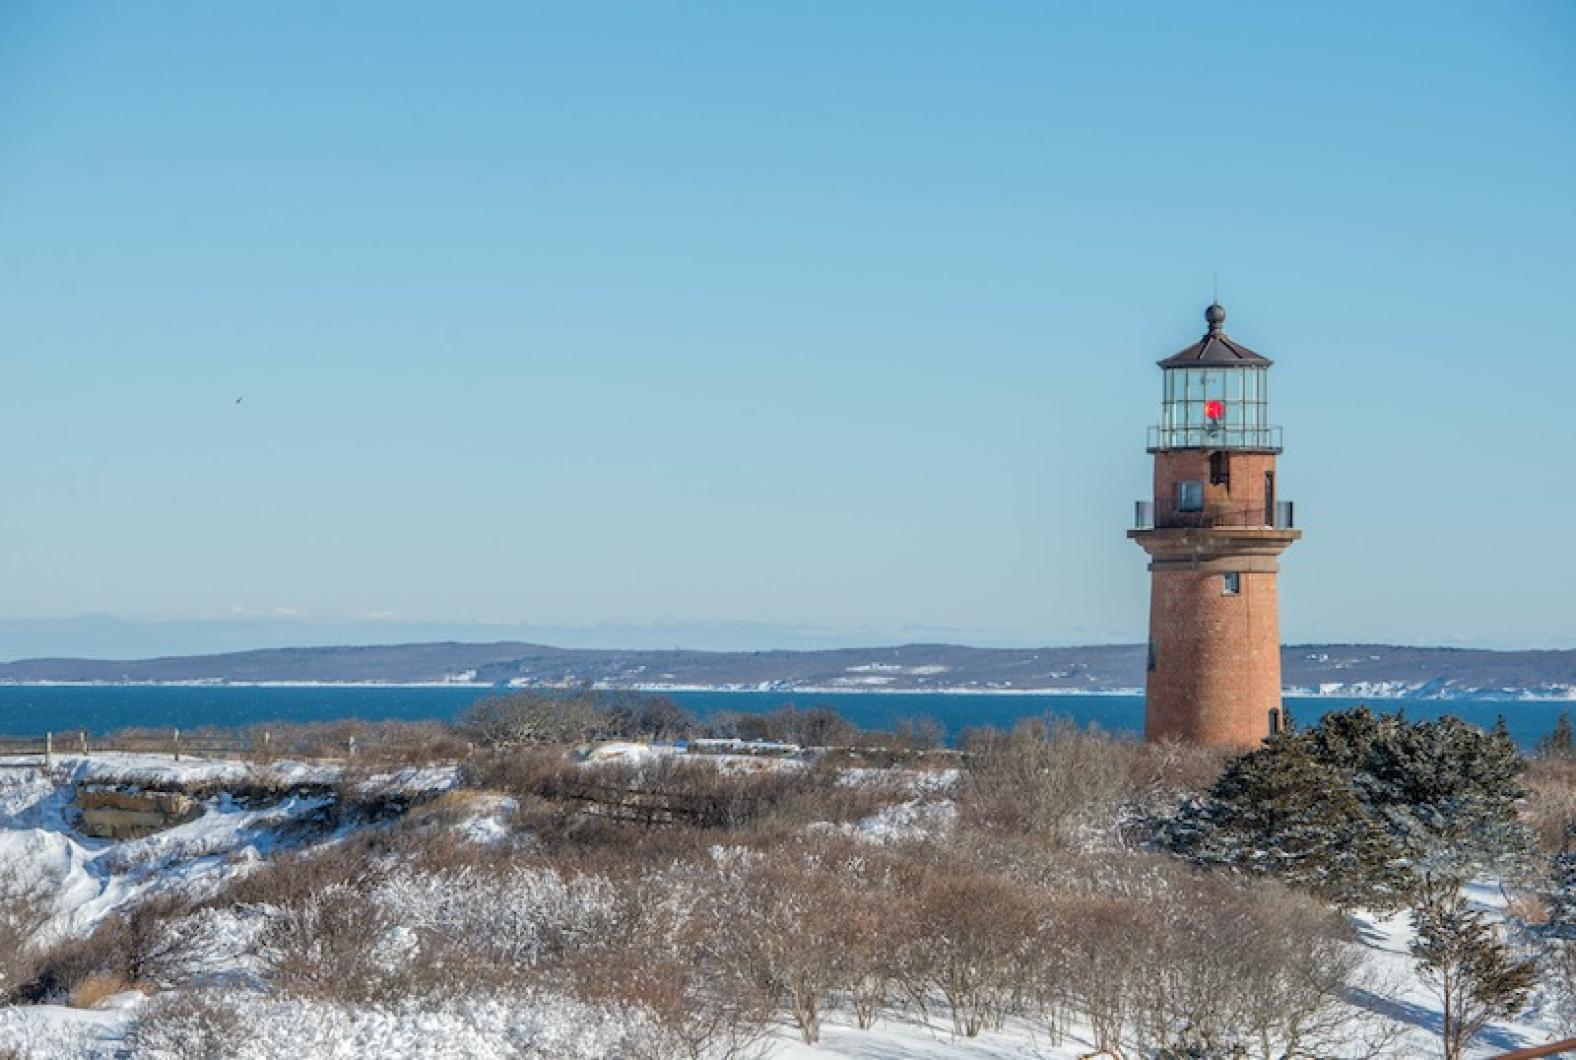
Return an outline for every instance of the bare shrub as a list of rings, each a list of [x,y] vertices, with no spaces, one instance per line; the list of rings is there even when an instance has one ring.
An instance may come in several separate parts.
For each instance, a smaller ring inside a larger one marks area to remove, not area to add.
[[[1133,1044],[1147,1055],[1267,1057],[1379,1054],[1396,1029],[1380,1017],[1365,1017],[1348,1003],[1348,993],[1359,988],[1378,991],[1345,920],[1314,898],[1270,882],[1248,883],[1200,872],[1161,858],[1121,854],[1069,863],[1062,876],[1048,879],[1064,962],[1059,973],[1072,1005],[1087,1015],[1099,1051],[1118,1052]]]
[[[1203,1051],[1204,1055],[1254,1054],[1267,1059],[1286,1055],[1326,1055],[1350,1039],[1353,1017],[1345,995],[1361,978],[1362,958],[1343,919],[1313,898],[1276,886],[1245,886],[1230,879],[1173,871],[1159,895],[1136,915],[1149,939],[1150,953],[1137,1006],[1146,1039],[1159,1046]]]
[[[847,883],[831,911],[844,956],[842,992],[846,995],[858,1029],[869,1030],[888,1007],[904,972],[904,948],[912,937],[911,926],[915,917],[914,898],[902,883],[901,866],[892,856],[867,852],[849,862]]]
[[[401,963],[400,940],[393,935],[396,925],[385,909],[370,900],[365,892],[345,884],[333,884],[298,905],[281,910],[263,936],[263,952],[273,982],[283,993],[318,1000],[363,1003],[389,1000],[400,995],[405,984],[394,979],[390,971]]]
[[[189,910],[189,904],[176,896],[164,895],[148,899],[106,918],[85,938],[63,938],[39,956],[29,994],[36,998],[69,999],[93,979],[111,979],[132,984],[151,982],[155,967],[167,957],[166,925]]]
[[[1522,817],[1535,834],[1541,849],[1552,854],[1569,850],[1572,835],[1576,833],[1576,758],[1564,754],[1535,756],[1529,760],[1523,778],[1528,792],[1520,810]]]
[[[495,749],[492,753],[477,756],[468,762],[462,772],[463,781],[467,786],[505,792],[520,796],[556,797],[577,781],[581,768],[561,748],[549,746],[521,746]]]
[[[241,1018],[220,992],[181,991],[155,995],[141,1011],[128,1032],[126,1044],[132,1057],[154,1057],[160,1060],[224,1060],[237,1054],[244,1037]]]
[[[615,734],[626,737],[671,740],[679,739],[694,734],[700,727],[694,715],[670,698],[662,696],[634,695],[626,693],[604,693],[603,704],[609,715],[609,726]]]
[[[18,869],[0,870],[0,1000],[10,997],[31,981],[37,969],[40,959],[38,933],[50,917],[49,888],[41,879],[26,879]]]
[[[670,698],[617,692],[583,691],[575,692],[529,691],[484,700],[467,709],[459,724],[460,732],[493,749],[544,744],[571,745],[604,738],[619,737],[671,740],[690,735],[699,728],[694,716]]]
[[[1147,906],[1129,897],[1109,895],[1083,895],[1064,902],[1060,915],[1077,927],[1067,937],[1068,985],[1077,1005],[1089,1019],[1097,1052],[1119,1055],[1143,986],[1144,973],[1149,964]]]
[[[117,974],[111,974],[100,976],[92,976],[79,983],[70,993],[68,1003],[72,1008],[89,1009],[108,998],[134,989],[138,989],[138,985]]]
[[[718,712],[707,727],[710,734],[720,738],[797,744],[803,747],[822,747],[846,745],[854,740],[859,730],[830,707],[799,708],[790,704],[769,712]]]
[[[926,869],[917,883],[911,941],[906,954],[904,974],[908,990],[918,1002],[932,989],[940,994],[949,1006],[955,1033],[973,1037],[988,1027],[997,1027],[1025,1001],[1025,985],[1035,980],[1036,941],[1043,929],[1041,905],[1035,892],[1019,884],[974,869],[959,867]]]
[[[254,871],[234,879],[221,894],[205,904],[210,906],[243,904],[250,905],[297,906],[333,885],[354,885],[365,889],[385,874],[379,845],[387,841],[388,836],[367,836],[345,841],[326,848],[289,852],[277,855]]]
[[[595,1003],[637,1007],[653,1020],[656,1030],[649,1060],[720,1058],[741,1058],[759,1053],[777,1011],[778,998],[766,988],[753,963],[751,927],[740,913],[745,906],[743,884],[753,854],[715,847],[701,858],[677,862],[628,882],[619,893],[626,928],[603,933],[601,945],[588,948],[562,961],[580,998]]]
[[[660,954],[643,947],[592,954],[569,964],[577,996],[583,1000],[638,1010],[650,1018],[653,1028],[639,1052],[630,1053],[631,1060],[742,1060],[765,1052],[765,1040],[777,1010],[773,998],[758,991],[752,984],[738,978],[714,979],[703,952],[692,943]]]
[[[846,843],[831,843],[775,848],[747,862],[728,908],[730,928],[740,944],[734,955],[750,970],[763,992],[784,999],[805,1042],[814,1045],[819,1039],[822,1014],[834,991],[849,981],[853,965],[844,934],[849,887],[855,882],[849,869]]]
[[[551,867],[477,863],[431,871],[403,869],[392,874],[367,897],[403,930],[415,933],[424,962],[444,953],[466,954],[472,960],[489,959],[503,967],[524,968],[597,946],[601,940],[622,926],[617,890],[608,878],[562,873]]]
[[[1131,747],[1124,742],[1064,721],[1025,720],[1009,731],[974,730],[966,735],[965,748],[971,756],[957,789],[960,818],[981,829],[1033,836],[1063,848],[1101,840],[1108,843],[1116,841],[1121,806],[1135,792],[1130,778]]]

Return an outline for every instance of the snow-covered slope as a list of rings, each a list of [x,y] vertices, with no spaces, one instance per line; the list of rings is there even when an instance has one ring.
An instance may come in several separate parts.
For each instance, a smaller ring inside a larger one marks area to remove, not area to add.
[[[331,835],[311,825],[331,796],[285,793],[268,805],[244,805],[223,794],[207,797],[202,818],[142,839],[115,842],[85,837],[74,830],[69,785],[80,782],[202,783],[256,778],[233,763],[169,762],[148,755],[66,760],[55,777],[30,768],[0,768],[0,872],[44,883],[50,894],[52,935],[85,934],[112,913],[150,895],[172,891],[203,898],[284,848]],[[559,1060],[617,1055],[640,1029],[639,1013],[605,1011],[551,992],[474,998],[374,1009],[271,996],[258,990],[255,948],[268,907],[201,909],[181,922],[190,952],[178,982],[224,992],[237,1012],[237,1057],[315,1060],[344,1057],[550,1057]],[[785,1018],[769,1039],[770,1053],[785,1060],[939,1058],[1074,1060],[1092,1051],[1090,1028],[1075,1022],[1057,1039],[1042,1026],[1017,1019],[973,1039],[956,1037],[938,1007],[928,1019],[915,1010],[881,1019],[870,1031],[856,1029],[848,1012],[829,1012],[820,1045],[805,1046]],[[553,874],[479,879],[428,872],[416,879],[396,873],[379,893],[401,924],[458,923],[473,914],[478,894],[508,915],[489,931],[496,946],[516,937],[523,955],[531,949],[534,911],[555,908],[555,930],[603,931],[609,898],[594,880],[569,885]],[[1441,1003],[1416,972],[1407,950],[1412,933],[1406,917],[1357,916],[1354,922],[1372,976],[1351,996],[1353,1037],[1388,1023],[1391,1057],[1438,1056]],[[32,1060],[79,1060],[126,1056],[133,1024],[157,1002],[122,993],[87,1011],[51,1005],[0,1008],[0,1057],[11,1049]],[[843,830],[874,843],[898,842],[955,828],[956,812],[944,794],[952,774],[926,774],[907,797]],[[1520,1020],[1488,1027],[1469,1055],[1476,1060],[1557,1037],[1562,1027],[1553,1007],[1538,997]],[[461,792],[468,814],[452,826],[456,835],[484,845],[503,841],[518,803],[508,797]],[[400,772],[362,782],[381,791],[440,791],[456,782],[452,769]],[[1488,881],[1471,888],[1470,899],[1497,916],[1505,915],[1506,896]],[[282,773],[315,785],[339,778],[331,767],[285,767]],[[172,1056],[143,1041],[137,1056]]]

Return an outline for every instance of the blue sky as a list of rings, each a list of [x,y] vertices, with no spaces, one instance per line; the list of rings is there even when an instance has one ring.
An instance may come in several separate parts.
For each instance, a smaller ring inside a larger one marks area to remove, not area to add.
[[[1111,5],[905,3],[721,4],[67,4],[10,0],[0,18],[0,657],[445,635],[725,647],[939,639],[996,645],[1143,639],[1148,599],[1143,554],[1123,536],[1149,475],[1143,430],[1159,411],[1159,359],[1197,338],[1216,272],[1231,334],[1274,358],[1271,417],[1287,429],[1280,483],[1307,535],[1284,559],[1282,617],[1285,638],[1576,647],[1576,583],[1565,538],[1575,520],[1576,12],[1569,4]]]

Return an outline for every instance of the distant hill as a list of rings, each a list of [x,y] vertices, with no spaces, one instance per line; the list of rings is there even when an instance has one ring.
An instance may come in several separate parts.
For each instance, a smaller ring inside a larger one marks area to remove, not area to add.
[[[1029,649],[995,649],[936,644],[833,650],[735,652],[569,649],[514,642],[481,644],[441,643],[274,649],[208,655],[130,660],[32,659],[0,664],[0,683],[456,683],[532,687],[590,685],[613,688],[915,691],[919,690],[1105,692],[1138,689],[1143,685],[1145,649],[1140,644]],[[1297,645],[1283,648],[1284,680],[1289,691],[1331,695],[1448,698],[1576,698],[1576,651],[1497,651],[1376,645]]]

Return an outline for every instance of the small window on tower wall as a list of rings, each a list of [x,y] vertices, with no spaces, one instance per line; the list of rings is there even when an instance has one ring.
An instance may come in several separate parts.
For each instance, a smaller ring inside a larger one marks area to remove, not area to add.
[[[1229,465],[1228,457],[1225,452],[1215,451],[1210,454],[1210,485],[1223,485],[1229,490],[1230,486]]]
[[[1177,510],[1183,512],[1194,512],[1202,510],[1204,497],[1203,483],[1199,481],[1180,481],[1176,483],[1177,495]]]
[[[1223,580],[1222,591],[1224,595],[1236,595],[1240,593],[1241,585],[1239,572],[1225,572],[1222,576]]]

